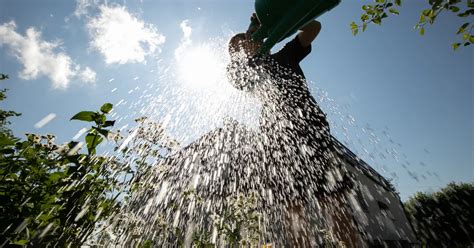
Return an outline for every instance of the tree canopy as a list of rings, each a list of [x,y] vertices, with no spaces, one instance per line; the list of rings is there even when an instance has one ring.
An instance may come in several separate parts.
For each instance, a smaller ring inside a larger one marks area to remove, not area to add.
[[[472,235],[474,232],[474,183],[451,183],[438,192],[432,193],[417,193],[405,203],[405,209],[418,237],[422,243],[430,247],[467,247],[474,242],[474,238]]]

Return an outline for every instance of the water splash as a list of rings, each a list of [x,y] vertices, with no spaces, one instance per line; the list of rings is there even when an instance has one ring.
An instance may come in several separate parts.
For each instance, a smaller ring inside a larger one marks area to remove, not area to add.
[[[391,158],[398,161],[416,181],[427,179],[412,172],[406,155],[397,150],[401,147],[385,129],[380,136],[371,125],[360,126],[355,118],[328,96],[327,92],[316,89],[313,99],[306,88],[296,87],[293,76],[289,77],[289,71],[279,67],[276,78],[267,66],[256,61],[252,66],[231,65],[227,54],[226,39],[217,39],[202,43],[187,40],[179,52],[188,55],[167,65],[161,60],[155,74],[157,79],[153,82],[142,83],[138,76],[133,78],[139,85],[122,91],[139,97],[119,100],[112,115],[121,127],[109,138],[118,142],[115,152],[108,151],[109,156],[121,159],[120,169],[111,167],[112,171],[127,168],[131,171],[128,175],[117,174],[117,179],[123,182],[120,213],[97,225],[97,230],[88,243],[109,246],[117,245],[125,247],[147,244],[158,246],[243,246],[271,244],[276,247],[296,245],[312,247],[326,244],[356,245],[358,228],[352,219],[365,218],[369,222],[370,217],[359,215],[366,206],[351,190],[360,186],[360,192],[371,196],[371,190],[355,181],[351,172],[345,167],[341,157],[350,153],[330,135],[328,127],[348,146],[362,148],[356,153],[365,155],[374,167],[386,172],[396,179],[398,174],[377,163]],[[376,189],[379,193],[392,190],[384,179],[376,178],[382,186]],[[389,224],[379,224],[389,232],[400,233]],[[319,108],[316,101],[324,107],[331,118],[326,124],[326,116]],[[89,208],[86,204],[75,218],[80,220]],[[380,176],[369,168],[360,168],[373,177]],[[235,89],[235,81],[240,81],[243,91]],[[84,143],[79,143],[70,150],[75,153]],[[385,216],[374,217],[385,223]],[[346,206],[356,206],[357,213]],[[120,109],[130,110],[122,116]],[[388,202],[396,198],[386,196]],[[206,62],[196,66],[202,59]]]

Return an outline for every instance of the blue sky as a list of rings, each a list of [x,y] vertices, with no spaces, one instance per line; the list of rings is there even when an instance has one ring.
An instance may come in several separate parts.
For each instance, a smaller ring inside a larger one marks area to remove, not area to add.
[[[180,141],[186,143],[219,125],[229,116],[249,125],[254,125],[258,117],[258,103],[228,86],[223,73],[227,59],[226,42],[233,33],[243,31],[247,28],[250,15],[253,11],[253,1],[183,1],[149,1],[145,0],[111,1],[92,0],[62,1],[0,0],[0,71],[9,74],[11,79],[3,83],[9,89],[7,101],[2,102],[2,109],[12,109],[24,114],[13,120],[12,128],[17,135],[28,132],[56,134],[58,143],[70,140],[85,124],[68,121],[77,111],[98,109],[102,103],[110,102],[116,105],[114,118],[118,120],[117,128],[127,129],[133,126],[133,119],[145,115],[167,122],[167,130]],[[391,16],[381,27],[369,26],[368,30],[353,38],[348,24],[360,16],[363,1],[343,1],[337,8],[319,18],[323,28],[313,47],[313,51],[302,64],[312,92],[328,114],[334,134],[383,175],[394,179],[403,199],[417,191],[432,191],[452,181],[474,181],[473,162],[473,51],[470,47],[454,52],[449,45],[458,39],[454,34],[462,21],[450,15],[441,15],[435,25],[427,28],[425,36],[421,36],[413,29],[425,4],[420,1],[404,1],[400,16]],[[40,128],[34,126],[50,113],[55,118]]]

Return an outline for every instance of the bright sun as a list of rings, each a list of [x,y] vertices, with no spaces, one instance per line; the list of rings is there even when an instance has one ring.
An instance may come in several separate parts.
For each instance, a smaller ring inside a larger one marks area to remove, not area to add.
[[[225,78],[225,60],[221,51],[218,47],[207,43],[192,45],[186,48],[180,55],[178,62],[178,79],[187,86],[193,88],[210,88],[218,86]]]

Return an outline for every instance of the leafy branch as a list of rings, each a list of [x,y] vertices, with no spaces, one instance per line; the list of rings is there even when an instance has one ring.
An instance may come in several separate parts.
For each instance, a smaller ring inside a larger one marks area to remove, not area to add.
[[[419,21],[414,28],[419,31],[420,35],[424,35],[426,25],[428,24],[432,25],[440,14],[446,12],[450,12],[456,14],[457,17],[464,18],[474,15],[474,4],[472,0],[429,0],[428,3],[430,7],[421,12]],[[368,4],[362,6],[363,13],[360,18],[362,23],[360,25],[353,21],[350,25],[353,35],[357,35],[360,29],[363,33],[370,23],[381,25],[383,20],[389,16],[389,14],[395,15],[399,15],[399,11],[398,9],[402,4],[402,0],[374,0],[375,4]],[[452,44],[453,49],[455,50],[461,46],[468,46],[474,42],[474,37],[472,31],[474,27],[474,21],[468,21],[461,25],[455,34],[461,37],[459,41]]]

